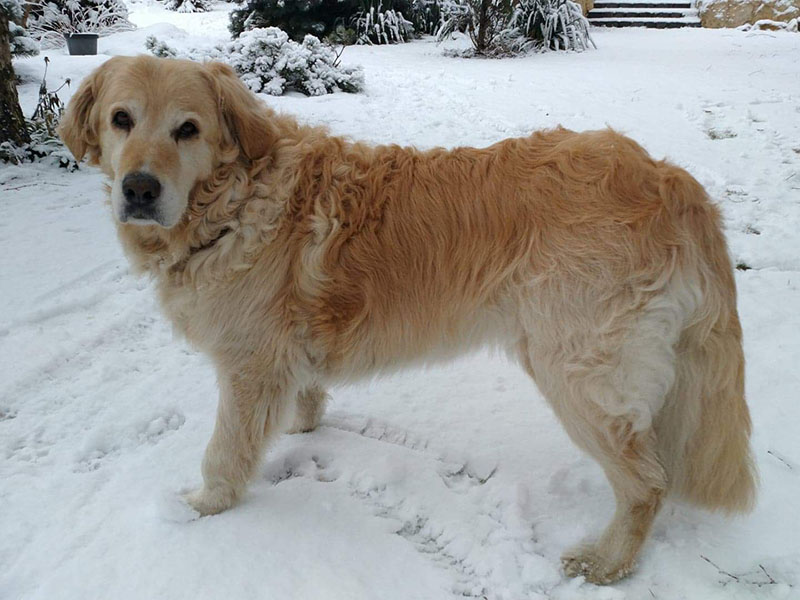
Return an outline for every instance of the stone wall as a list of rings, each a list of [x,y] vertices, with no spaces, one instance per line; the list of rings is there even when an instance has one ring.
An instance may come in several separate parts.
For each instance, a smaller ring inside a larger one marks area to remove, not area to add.
[[[702,27],[712,28],[731,28],[764,20],[786,22],[800,17],[800,0],[701,0],[698,5]]]
[[[595,0],[574,0],[583,8],[583,15],[587,15],[589,11],[593,8]]]

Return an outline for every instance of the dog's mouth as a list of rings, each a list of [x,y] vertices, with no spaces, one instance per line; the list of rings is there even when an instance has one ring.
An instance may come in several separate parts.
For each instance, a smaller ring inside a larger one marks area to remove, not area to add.
[[[157,225],[165,227],[166,225],[162,217],[158,211],[150,209],[135,207],[126,207],[119,218],[121,223],[136,225]]]

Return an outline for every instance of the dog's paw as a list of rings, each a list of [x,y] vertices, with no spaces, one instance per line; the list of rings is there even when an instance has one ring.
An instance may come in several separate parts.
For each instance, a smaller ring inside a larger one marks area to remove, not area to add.
[[[568,551],[562,557],[562,566],[566,575],[570,577],[584,576],[586,581],[598,585],[604,585],[612,583],[629,575],[634,569],[633,561],[620,563],[609,559],[594,545],[585,544]]]
[[[231,507],[234,503],[236,499],[236,495],[232,490],[221,487],[209,488],[204,487],[184,494],[184,498],[189,505],[198,513],[202,516],[205,516],[217,514]]]

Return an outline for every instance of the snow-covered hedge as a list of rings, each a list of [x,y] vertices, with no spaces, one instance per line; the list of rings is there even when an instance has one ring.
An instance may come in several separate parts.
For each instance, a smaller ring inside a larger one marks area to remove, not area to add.
[[[182,13],[187,13],[206,12],[210,10],[211,6],[210,0],[167,0],[165,6],[167,9]]]
[[[249,88],[255,92],[261,92],[273,95],[281,95],[288,90],[296,90],[312,97],[338,91],[355,92],[363,90],[364,78],[363,69],[341,66],[337,53],[314,36],[306,35],[301,44],[289,39],[286,32],[274,27],[250,30],[231,42],[216,46],[210,49],[195,49],[182,53],[151,36],[147,40],[147,48],[157,56],[180,57],[195,60],[216,60],[230,64]]]
[[[18,57],[25,56],[33,56],[39,54],[39,45],[37,41],[33,39],[23,27],[12,21],[9,21],[10,45],[11,54]]]
[[[440,0],[408,0],[408,5],[407,9],[395,1],[395,8],[401,11],[404,16],[409,19],[412,23],[416,34],[429,34],[434,35],[439,27],[441,19],[440,8]]]
[[[580,5],[572,0],[518,0],[509,23],[512,34],[518,32],[515,50],[524,52],[530,50],[573,50],[580,51],[588,49],[593,42],[589,34],[589,24]]]
[[[133,29],[134,25],[128,19],[128,10],[122,0],[34,0],[29,3],[28,29],[32,36],[40,41],[43,47],[61,47],[65,42],[63,35],[70,33],[89,32],[104,35]]]
[[[291,38],[299,41],[307,34],[341,43],[394,43],[406,41],[414,35],[423,33],[434,34],[440,23],[439,2],[447,0],[247,0],[244,7],[231,13],[229,29],[236,37],[246,30],[275,26],[287,32]]]
[[[28,33],[22,25],[24,18],[24,11],[21,4],[18,0],[0,0],[0,12],[8,19],[9,35],[9,43],[12,56],[32,56],[38,54],[39,50],[39,44]]]
[[[70,82],[69,78],[57,89],[53,91],[48,90],[46,79],[49,60],[45,57],[45,72],[39,90],[39,99],[33,116],[29,119],[25,119],[30,141],[19,146],[9,141],[0,142],[0,162],[9,162],[15,164],[34,161],[74,170],[78,168],[77,163],[71,153],[66,148],[58,135],[56,130],[64,110],[64,105],[57,93]]]
[[[233,35],[237,36],[248,30],[275,26],[286,32],[293,39],[300,42],[307,33],[322,38],[333,33],[338,25],[348,24],[355,13],[362,9],[362,0],[247,0],[242,9],[231,11],[229,29]]]
[[[589,33],[589,24],[579,4],[571,0],[441,0],[442,23],[436,35],[440,41],[458,31],[468,33],[475,49],[461,55],[504,56],[544,50],[569,50],[582,51],[594,45]]]
[[[229,57],[228,61],[240,75],[242,79],[253,91],[281,95],[288,89],[298,90],[313,97],[336,91],[357,92],[363,89],[364,77],[361,68],[349,68],[341,66],[336,52],[328,46],[322,44],[318,38],[308,34],[300,44],[289,39],[287,34],[279,29],[273,28],[255,29],[243,34],[224,48],[224,53]]]
[[[367,10],[357,13],[352,21],[358,44],[381,44],[404,43],[414,36],[414,27],[412,22],[408,20],[398,11],[391,9],[385,9],[380,2],[376,5],[371,5]]]
[[[20,20],[23,16],[22,8],[18,0],[0,0],[0,13],[8,18],[14,20]]]
[[[470,37],[476,53],[481,54],[496,53],[497,39],[505,28],[510,17],[510,2],[506,0],[443,0],[441,4],[441,17],[442,21],[437,33],[437,38],[441,41],[456,32],[466,32]]]
[[[33,120],[28,122],[28,129],[31,142],[20,147],[7,142],[0,143],[0,163],[5,162],[15,164],[30,162],[35,162],[60,167],[73,171],[78,168],[77,162],[69,151],[63,144],[58,136],[48,129],[44,122]]]

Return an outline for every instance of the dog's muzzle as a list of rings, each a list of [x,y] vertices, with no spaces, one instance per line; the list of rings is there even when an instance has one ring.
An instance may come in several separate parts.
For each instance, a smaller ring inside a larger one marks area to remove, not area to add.
[[[154,176],[145,173],[137,172],[125,176],[122,183],[122,192],[125,200],[120,221],[125,222],[131,219],[135,220],[154,221],[159,222],[158,200],[161,194],[161,184]]]

